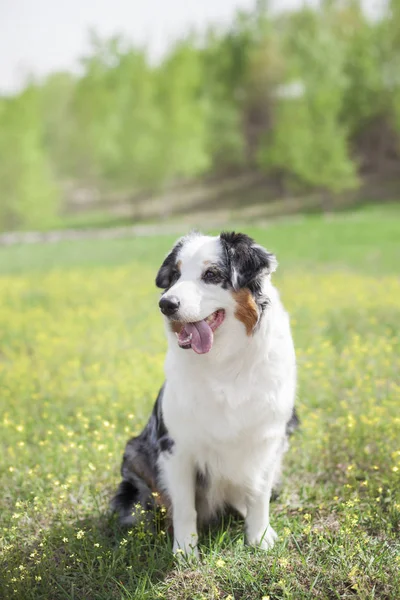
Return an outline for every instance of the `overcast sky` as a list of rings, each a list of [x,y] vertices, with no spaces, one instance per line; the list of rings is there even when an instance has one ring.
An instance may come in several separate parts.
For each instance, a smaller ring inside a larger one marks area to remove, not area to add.
[[[116,33],[123,33],[136,43],[147,43],[153,57],[161,56],[170,41],[185,34],[190,26],[202,27],[210,22],[228,22],[237,8],[248,8],[254,5],[255,0],[0,0],[0,91],[9,92],[19,87],[28,71],[40,76],[55,70],[76,69],[77,60],[87,49],[88,30],[91,26],[102,36],[109,36]],[[287,8],[300,4],[303,0],[275,0],[274,4],[280,8]],[[381,7],[385,0],[364,0],[369,9]]]

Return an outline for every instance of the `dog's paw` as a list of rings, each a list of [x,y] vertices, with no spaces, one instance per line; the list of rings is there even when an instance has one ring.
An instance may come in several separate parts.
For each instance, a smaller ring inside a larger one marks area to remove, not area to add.
[[[184,562],[193,561],[199,561],[199,553],[198,549],[196,545],[185,545],[183,549],[175,540],[173,548],[173,553],[175,557],[178,561]]]
[[[270,526],[269,526],[267,530],[263,536],[260,543],[260,548],[264,550],[268,550],[272,549],[275,543],[278,538],[278,536],[274,529]]]
[[[253,546],[257,547],[263,550],[269,550],[273,548],[275,542],[278,538],[278,536],[274,529],[270,526],[268,526],[267,530],[260,535],[248,540],[248,543]]]

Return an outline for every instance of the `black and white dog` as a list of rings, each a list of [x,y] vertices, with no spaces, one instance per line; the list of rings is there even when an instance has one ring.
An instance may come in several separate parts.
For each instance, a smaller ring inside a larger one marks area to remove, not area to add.
[[[247,542],[265,549],[271,548],[277,536],[270,524],[269,507],[271,492],[279,480],[283,455],[288,445],[288,436],[298,423],[294,408],[296,381],[296,360],[288,316],[271,281],[271,274],[277,267],[276,257],[242,233],[226,233],[214,238],[193,233],[178,241],[161,266],[156,279],[156,285],[164,290],[159,305],[165,319],[168,347],[165,366],[166,380],[159,394],[150,419],[143,432],[128,442],[122,464],[122,482],[112,503],[123,524],[135,523],[135,504],[147,509],[152,507],[155,491],[171,511],[174,534],[174,550],[197,555],[197,529],[199,524],[207,522],[229,506],[245,517]]]

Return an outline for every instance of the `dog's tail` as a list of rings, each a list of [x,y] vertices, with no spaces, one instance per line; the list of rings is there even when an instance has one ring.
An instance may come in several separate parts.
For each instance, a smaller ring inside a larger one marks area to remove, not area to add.
[[[121,470],[123,480],[120,484],[114,497],[111,502],[111,508],[114,512],[118,513],[121,525],[125,525],[130,526],[138,523],[146,513],[153,512],[155,503],[152,492],[155,488],[155,477],[154,466],[155,462],[149,456],[150,449],[143,442],[143,433],[139,436],[131,439],[127,444],[124,455]]]
[[[299,426],[300,424],[300,420],[297,413],[296,408],[293,408],[293,411],[291,416],[289,420],[286,425],[286,434],[290,437]]]
[[[289,447],[289,439],[291,436],[300,425],[300,420],[298,416],[297,412],[294,407],[290,418],[286,425],[286,438],[284,441],[284,445],[283,450],[276,468],[271,496],[272,500],[277,500],[280,496],[282,484],[281,481],[281,461],[285,453]]]
[[[115,495],[111,502],[111,510],[119,515],[120,524],[124,526],[132,526],[138,523],[142,511],[149,511],[153,509],[153,505],[151,492],[145,483],[139,477],[135,478],[130,477],[131,480],[123,479],[119,485]]]

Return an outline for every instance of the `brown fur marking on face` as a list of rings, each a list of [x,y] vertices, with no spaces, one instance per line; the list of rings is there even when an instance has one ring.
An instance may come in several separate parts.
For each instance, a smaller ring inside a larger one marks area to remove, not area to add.
[[[176,267],[179,272],[181,272],[181,268],[182,262],[180,259],[176,264]]]
[[[235,317],[245,325],[247,336],[251,335],[258,321],[259,316],[256,303],[249,289],[245,288],[232,293],[237,305],[235,312]]]

